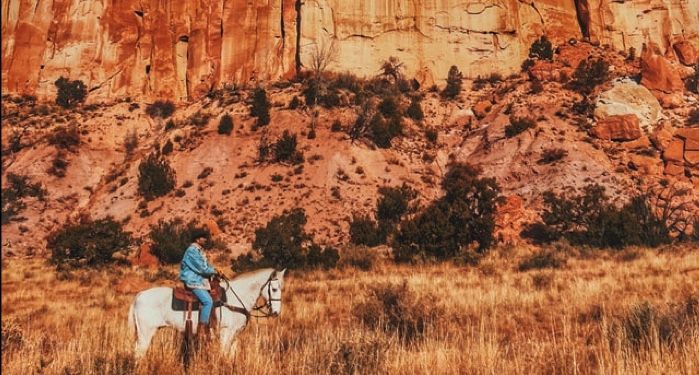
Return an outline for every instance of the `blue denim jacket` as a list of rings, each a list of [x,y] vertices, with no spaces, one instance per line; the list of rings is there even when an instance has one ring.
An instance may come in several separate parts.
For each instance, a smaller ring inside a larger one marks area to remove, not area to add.
[[[180,268],[180,280],[190,287],[201,287],[205,285],[205,277],[212,275],[216,272],[213,267],[209,265],[206,259],[197,245],[193,243],[186,250]]]

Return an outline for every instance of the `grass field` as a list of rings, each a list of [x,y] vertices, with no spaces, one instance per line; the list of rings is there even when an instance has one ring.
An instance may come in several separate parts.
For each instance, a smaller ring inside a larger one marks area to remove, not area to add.
[[[699,374],[699,252],[693,249],[672,247],[660,250],[635,249],[619,253],[600,252],[568,256],[561,268],[520,271],[517,266],[530,255],[523,249],[497,249],[475,267],[446,264],[408,266],[379,262],[370,272],[353,269],[305,272],[292,271],[285,280],[283,313],[279,319],[254,319],[238,337],[238,350],[231,360],[216,351],[209,355],[198,355],[190,366],[189,374],[594,374]],[[133,335],[127,327],[127,311],[135,293],[116,293],[114,285],[119,279],[139,277],[162,285],[174,267],[161,272],[136,270],[121,266],[101,270],[62,272],[40,260],[4,259],[2,269],[2,369],[4,374],[180,374],[185,370],[178,357],[178,334],[165,328],[158,333],[145,360],[136,363],[131,352]]]

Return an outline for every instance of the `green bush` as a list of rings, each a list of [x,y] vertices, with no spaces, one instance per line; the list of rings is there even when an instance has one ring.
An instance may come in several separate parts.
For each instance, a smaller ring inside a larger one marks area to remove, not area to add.
[[[407,116],[412,119],[416,121],[420,121],[424,119],[424,114],[421,106],[421,102],[419,97],[413,97],[409,106],[406,111]]]
[[[251,116],[257,117],[257,126],[264,126],[270,124],[270,112],[269,112],[271,105],[268,99],[266,90],[258,86],[253,93],[253,100],[251,105],[250,112]]]
[[[417,191],[412,188],[408,185],[404,183],[401,187],[380,187],[378,191],[381,196],[378,200],[377,205],[377,217],[380,222],[399,222],[404,214],[408,212],[410,202],[417,197]]]
[[[59,264],[83,263],[89,266],[96,266],[105,264],[115,261],[112,257],[114,253],[129,246],[132,240],[130,234],[123,230],[121,223],[115,221],[110,217],[96,221],[86,220],[78,224],[67,224],[47,237],[47,247],[51,252],[52,263]]]
[[[546,243],[563,237],[574,244],[601,247],[621,248],[632,245],[655,247],[661,244],[670,242],[670,231],[665,222],[655,215],[650,205],[648,195],[643,194],[635,196],[627,203],[620,207],[616,207],[610,197],[606,195],[604,187],[597,185],[589,185],[584,188],[583,193],[569,196],[556,194],[550,190],[543,194],[544,208],[541,222],[532,223],[522,232],[523,236],[531,238],[540,243]]]
[[[57,89],[56,103],[65,108],[73,107],[75,104],[84,102],[87,95],[87,89],[85,84],[79,80],[75,80],[71,81],[61,76],[59,79],[54,82]]]
[[[49,136],[48,141],[49,144],[54,146],[59,149],[63,149],[67,150],[71,152],[76,152],[81,142],[81,138],[79,130],[77,125],[71,125],[67,127],[61,126],[57,127],[55,131]]]
[[[371,247],[377,246],[386,242],[386,238],[387,234],[383,227],[379,226],[374,220],[367,216],[354,216],[350,224],[349,232],[350,236],[350,243],[358,245],[365,245]]]
[[[512,114],[509,119],[511,123],[505,127],[505,134],[506,138],[511,138],[516,136],[529,129],[532,129],[536,127],[536,123],[534,119],[526,117],[516,117]]]
[[[179,217],[167,222],[161,219],[157,224],[150,226],[150,232],[149,237],[152,241],[151,252],[162,264],[176,264],[181,262],[187,248],[191,243],[192,234],[201,232],[205,233],[210,237],[208,231],[203,227],[197,226],[194,219],[185,224]],[[209,248],[212,244],[210,240],[205,243],[205,248]]]
[[[222,116],[221,115],[221,120],[218,124],[218,134],[221,134],[230,135],[233,130],[233,118],[227,113]]]
[[[304,162],[303,152],[297,150],[297,138],[296,134],[290,134],[286,129],[280,138],[275,143],[273,146],[274,154],[274,162],[290,162],[293,164],[299,164]]]
[[[290,211],[286,211],[280,215],[273,217],[264,228],[258,228],[255,232],[255,239],[252,246],[254,251],[258,251],[264,261],[269,264],[281,268],[299,268],[305,265],[305,249],[304,244],[311,239],[304,229],[307,219],[304,209],[297,208]]]
[[[462,87],[463,76],[456,66],[451,66],[450,71],[449,69],[447,80],[447,84],[443,92],[442,91],[442,96],[446,98],[453,99],[457,97],[461,93]]]
[[[308,249],[306,255],[305,266],[311,268],[320,268],[327,269],[334,268],[337,264],[340,258],[338,250],[332,247],[327,247],[323,249],[318,244],[311,244]]]
[[[147,106],[146,110],[146,114],[147,114],[152,118],[160,117],[158,118],[169,118],[175,111],[175,107],[174,103],[168,100],[166,101],[158,100],[153,103]]]
[[[27,176],[18,175],[9,171],[6,177],[6,187],[2,189],[1,193],[2,209],[1,221],[3,225],[8,223],[27,206],[22,199],[29,197],[37,198],[40,201],[44,199],[47,192],[40,183],[32,183]]]
[[[139,181],[138,179],[139,193],[147,200],[152,200],[158,197],[164,196],[174,188],[176,183],[175,178],[175,172],[171,167],[166,159],[162,158],[158,153],[152,153],[140,163],[139,168]]]
[[[573,81],[570,82],[570,87],[574,90],[586,96],[592,93],[597,86],[608,81],[610,77],[609,72],[609,65],[605,60],[589,58],[580,62],[573,75]]]
[[[493,243],[494,220],[497,204],[502,201],[499,187],[494,178],[479,177],[481,170],[471,165],[458,163],[451,165],[442,182],[442,186],[446,193],[444,197],[435,201],[414,217],[403,221],[399,230],[393,240],[392,245],[395,260],[400,262],[424,259],[460,259],[469,263],[475,261],[475,255],[469,252],[468,247],[477,242],[477,253],[484,253]]]
[[[533,43],[530,48],[529,53],[529,58],[536,58],[542,60],[553,61],[553,49],[551,43],[545,35],[543,35]]]

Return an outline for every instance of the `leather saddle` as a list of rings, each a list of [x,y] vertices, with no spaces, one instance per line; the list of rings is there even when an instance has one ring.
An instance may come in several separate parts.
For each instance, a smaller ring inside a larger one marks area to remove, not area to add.
[[[183,286],[173,288],[172,309],[175,311],[180,311],[199,310],[200,306],[200,302],[193,292],[183,284]],[[227,301],[225,290],[220,284],[218,280],[214,278],[210,282],[211,290],[209,291],[214,303],[214,308],[223,306]]]

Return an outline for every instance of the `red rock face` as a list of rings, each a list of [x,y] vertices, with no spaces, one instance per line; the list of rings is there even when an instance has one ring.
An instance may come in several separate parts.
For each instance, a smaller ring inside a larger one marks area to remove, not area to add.
[[[32,93],[51,99],[56,91],[52,83],[61,76],[84,81],[90,89],[90,98],[96,100],[116,97],[167,98],[177,100],[197,99],[210,90],[230,83],[254,85],[258,82],[292,76],[300,65],[307,65],[314,46],[334,39],[337,43],[337,56],[330,65],[331,70],[352,72],[362,76],[375,74],[382,61],[396,55],[405,63],[407,76],[420,76],[421,81],[442,84],[450,65],[457,65],[469,78],[497,71],[506,74],[518,71],[533,40],[545,33],[557,44],[589,34],[590,38],[618,49],[640,48],[643,43],[650,41],[659,45],[663,54],[673,48],[683,61],[692,60],[691,51],[699,48],[699,4],[680,0],[613,2],[594,0],[565,2],[549,0],[530,2],[508,0],[492,4],[488,1],[445,1],[441,2],[386,0],[377,2],[326,0],[307,2],[299,0],[266,0],[134,1],[56,0],[52,2],[33,0],[2,0],[2,87],[5,92]]]
[[[596,126],[592,129],[592,133],[598,138],[607,140],[622,141],[630,141],[640,138],[642,134],[640,129],[639,120],[636,115],[631,114],[629,115],[620,115],[610,116],[598,122]]]

